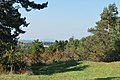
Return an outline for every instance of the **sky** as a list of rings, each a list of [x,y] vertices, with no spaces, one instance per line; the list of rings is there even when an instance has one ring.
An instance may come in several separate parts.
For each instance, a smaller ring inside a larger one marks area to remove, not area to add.
[[[20,38],[20,40],[32,40],[39,39],[42,41],[48,41],[61,40],[65,40],[69,39],[69,38],[74,36],[74,38],[80,39],[83,37],[85,37],[91,34],[87,32],[88,28],[95,27],[97,21],[100,20],[100,16],[105,6],[106,8],[109,4],[116,3],[117,8],[118,6],[118,10],[120,13],[120,0],[33,0],[37,3],[49,2],[48,7],[44,9],[39,11],[40,10],[33,10],[29,12],[27,12],[23,9],[20,9],[21,14],[22,12],[22,17],[26,17],[27,18],[27,22],[31,23],[30,24],[27,28],[21,28],[26,31],[26,33],[19,36]]]

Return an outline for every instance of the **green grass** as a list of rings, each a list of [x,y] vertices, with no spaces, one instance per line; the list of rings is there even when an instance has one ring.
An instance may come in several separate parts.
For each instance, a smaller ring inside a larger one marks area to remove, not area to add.
[[[113,62],[109,63],[99,62],[81,62],[71,61],[67,61],[69,62],[64,62],[53,64],[41,66],[34,66],[31,68],[33,71],[33,75],[29,75],[25,74],[21,75],[0,75],[0,80],[120,80],[120,62]]]

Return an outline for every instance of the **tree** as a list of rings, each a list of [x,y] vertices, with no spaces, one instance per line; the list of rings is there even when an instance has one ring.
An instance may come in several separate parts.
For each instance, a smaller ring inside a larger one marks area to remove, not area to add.
[[[94,52],[93,49],[92,49],[95,43],[96,42],[92,42],[94,41],[94,36],[87,36],[89,37],[82,38],[79,42],[78,51],[79,57],[80,59],[78,60],[90,60],[90,56],[91,52]],[[92,55],[92,57],[93,57],[93,56]]]
[[[32,9],[39,9],[39,10],[44,8],[47,7],[48,2],[46,3],[41,4],[37,4],[33,2],[31,2],[28,0],[1,0],[0,3],[0,48],[3,47],[1,51],[0,49],[1,52],[5,50],[4,49],[10,48],[7,46],[10,45],[13,47],[15,45],[16,45],[18,38],[19,34],[24,33],[26,32],[22,30],[22,27],[26,27],[30,24],[26,22],[26,18],[24,17],[25,18],[21,18],[21,13],[18,12],[20,11],[18,11],[20,7],[19,5],[18,5],[14,7],[15,2],[16,3],[19,3],[22,7],[26,9],[26,11],[30,11]]]
[[[33,54],[37,54],[45,52],[44,51],[44,47],[42,42],[41,42],[37,39],[38,40],[34,40],[31,45],[31,53]]]
[[[67,46],[68,41],[67,40],[65,41],[59,40],[61,41],[55,40],[55,42],[49,46],[46,50],[46,52],[61,52],[59,53],[64,52],[65,48],[66,44]]]
[[[42,42],[41,42],[37,39],[38,40],[34,40],[31,45],[31,49],[30,52],[32,55],[34,62],[35,63],[41,62],[40,61],[40,54],[44,53],[45,50]]]
[[[79,45],[79,40],[78,39],[74,39],[74,37],[71,37],[68,42],[66,46],[65,47],[65,53],[69,55],[72,60],[73,58],[73,60],[77,58],[78,56],[78,50],[77,49]]]
[[[109,61],[110,59],[109,57],[108,59],[108,54],[109,56],[112,52],[113,55],[113,47],[114,49],[113,43],[115,42],[115,38],[112,36],[115,35],[114,32],[118,32],[119,34],[119,30],[117,29],[116,29],[118,25],[117,26],[118,22],[118,17],[119,19],[118,14],[117,8],[115,4],[115,3],[113,4],[111,4],[107,7],[109,8],[104,8],[103,12],[101,14],[101,20],[97,22],[96,23],[97,27],[96,25],[95,28],[92,28],[88,30],[89,32],[93,33],[94,37],[94,41],[93,39],[94,44],[92,48],[93,48],[93,52],[94,50],[98,56],[99,54],[99,60],[97,61]],[[118,35],[114,36],[117,37],[117,36]]]
[[[26,11],[31,11],[33,9],[37,9],[39,10],[44,8],[47,7],[48,2],[42,4],[38,4],[33,1],[32,2],[28,0],[0,0],[0,62],[1,62],[5,63],[2,61],[9,62],[4,60],[6,58],[2,57],[5,56],[3,55],[7,53],[8,54],[11,54],[12,57],[14,54],[15,47],[17,44],[19,34],[22,34],[26,32],[23,29],[22,31],[22,27],[26,27],[30,24],[26,22],[26,18],[25,17],[23,18],[21,17],[21,13],[18,11],[20,8],[21,7],[26,9]],[[17,3],[17,4],[19,5],[15,6],[13,5]],[[8,53],[9,51],[9,50],[11,51],[12,49],[12,52]]]

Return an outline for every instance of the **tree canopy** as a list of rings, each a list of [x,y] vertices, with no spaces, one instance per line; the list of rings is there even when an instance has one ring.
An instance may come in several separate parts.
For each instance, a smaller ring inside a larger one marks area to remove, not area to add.
[[[26,27],[30,24],[26,22],[26,17],[23,17],[22,19],[21,13],[19,11],[20,8],[24,8],[27,11],[31,11],[32,9],[36,9],[40,10],[46,8],[48,3],[48,2],[42,4],[38,4],[33,1],[27,0],[0,0],[0,63],[3,65],[4,69],[9,69],[10,67],[12,71],[13,67],[15,67],[14,62],[17,61],[17,57],[16,59],[15,56],[15,47],[17,44],[19,34],[22,34],[26,32],[21,28]],[[17,63],[19,62],[15,62]]]
[[[31,11],[33,9],[37,9],[39,10],[44,8],[47,7],[48,2],[42,4],[38,4],[33,1],[32,2],[28,0],[0,0],[0,49],[1,49],[3,50],[0,50],[1,51],[5,51],[3,49],[7,48],[9,47],[5,47],[11,44],[11,46],[14,45],[16,45],[18,38],[19,34],[24,33],[26,32],[23,29],[22,31],[22,27],[26,27],[30,24],[26,22],[26,18],[24,16],[22,19],[21,14],[18,10],[20,9],[20,7],[27,9],[25,10],[27,11]],[[14,5],[15,3],[19,3],[15,6]]]
[[[96,21],[96,25],[95,28],[90,28],[88,31],[92,33],[94,35],[92,36],[93,38],[92,42],[94,43],[91,48],[93,49],[91,50],[100,56],[98,57],[102,60],[105,60],[106,62],[106,58],[108,61],[108,55],[115,54],[116,49],[115,51],[116,47],[117,49],[117,45],[115,44],[117,39],[119,38],[119,35],[116,35],[120,33],[120,29],[119,31],[120,26],[119,23],[120,23],[119,21],[120,17],[118,15],[118,11],[116,6],[114,2],[113,4],[111,4],[107,7],[104,8],[102,13],[100,15],[101,19],[97,22]],[[119,44],[118,41],[117,43]],[[115,60],[115,55],[114,58]]]

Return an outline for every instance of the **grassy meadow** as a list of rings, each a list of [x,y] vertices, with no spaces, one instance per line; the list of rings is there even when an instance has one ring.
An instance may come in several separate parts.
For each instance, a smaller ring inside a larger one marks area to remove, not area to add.
[[[92,62],[86,61],[82,62],[74,61],[66,61],[68,62],[63,62],[51,64],[48,65],[36,66],[31,67],[32,71],[33,69],[33,73],[32,75],[24,74],[19,75],[15,74],[4,75],[0,75],[0,80],[120,80],[120,62],[113,62],[109,63],[99,62]]]

